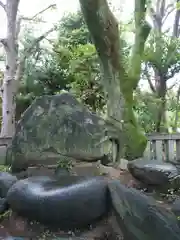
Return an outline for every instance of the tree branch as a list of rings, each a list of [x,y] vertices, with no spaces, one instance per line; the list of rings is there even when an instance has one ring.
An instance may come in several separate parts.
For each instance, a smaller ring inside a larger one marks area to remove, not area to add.
[[[18,40],[19,35],[21,28],[21,23],[22,19],[20,16],[18,19],[17,17],[16,26],[16,40]]]
[[[175,37],[179,37],[179,27],[180,15],[180,11],[178,8],[176,11],[174,23],[173,28],[173,32],[172,36]],[[180,3],[180,0],[177,0],[177,4]]]
[[[165,10],[165,12],[168,12],[170,8],[171,10],[174,6],[175,5],[171,3],[169,4],[168,4]]]
[[[161,19],[164,17],[165,13],[165,4],[166,6],[165,0],[162,0],[159,11]]]
[[[117,21],[112,13],[109,8],[108,4],[106,0],[100,1],[102,0],[80,0],[80,3],[82,11],[88,27],[90,31],[95,45],[101,61],[109,61],[112,65],[116,72],[119,68],[123,68],[122,64],[119,63],[122,62],[120,58],[121,58],[119,42],[119,32],[118,25]],[[123,73],[126,70],[122,69],[121,69]],[[100,14],[97,13],[102,13]]]
[[[0,43],[1,43],[5,50],[7,50],[8,44],[7,43],[7,39],[6,38],[2,38],[1,40],[0,38]]]
[[[177,81],[175,81],[175,83],[171,85],[171,86],[166,89],[169,90],[173,89],[173,86],[174,88],[177,84]]]
[[[1,1],[0,0],[0,5],[4,10],[6,13],[6,5]]]
[[[34,40],[30,47],[29,47],[24,50],[24,53],[22,59],[21,58],[18,64],[18,67],[16,76],[16,80],[19,81],[21,78],[24,72],[25,64],[26,59],[31,55],[34,49],[38,44],[40,42],[48,36],[49,34],[57,29],[57,26],[55,26],[53,27],[43,34]]]
[[[56,4],[52,4],[50,5],[44,9],[37,13],[31,18],[32,20],[36,18],[36,17],[40,15],[46,11],[53,8],[56,8]]]
[[[163,25],[169,16],[174,10],[176,8],[172,7],[167,13],[164,17],[162,22],[162,26]]]
[[[162,26],[162,19],[159,13],[158,12],[154,12],[156,11],[152,8],[150,8],[150,12],[153,23],[154,28],[157,29],[158,29],[159,32],[161,32]]]
[[[149,84],[151,90],[154,94],[156,91],[155,86],[153,84],[150,78],[150,74],[148,73],[147,64],[146,64],[144,72]]]
[[[133,78],[133,89],[135,89],[136,88],[140,77],[141,69],[141,65],[142,57],[144,50],[144,46],[147,39],[149,35],[151,29],[150,25],[146,22],[145,18],[146,12],[146,1],[144,0],[135,0],[135,11],[134,9],[135,17],[135,42],[133,46],[130,62],[130,68],[128,74],[128,75],[132,80]]]
[[[180,11],[178,8],[176,11],[173,27],[173,31],[171,40],[171,44],[172,44],[174,39],[172,38],[176,38],[179,37],[179,27],[180,15]],[[166,66],[169,67],[169,65],[170,65],[176,51],[176,47],[174,45],[173,50],[170,46],[168,50],[167,56],[169,56],[169,57],[166,63]],[[173,75],[177,72],[172,71],[172,74],[171,74],[173,78]],[[180,0],[177,0],[176,3],[179,3],[180,1]]]
[[[37,13],[33,16],[31,17],[27,17],[21,16],[21,19],[25,21],[33,21],[34,20],[35,21],[37,17],[46,11],[52,8],[55,8],[56,6],[56,4],[52,4],[50,5]]]
[[[150,10],[149,8],[151,16],[153,19],[153,20],[157,20],[157,14],[153,8],[154,7],[150,7]]]
[[[30,55],[32,51],[36,45],[44,39],[51,33],[57,29],[57,26],[55,26],[53,27],[40,36],[34,40],[31,46],[25,50],[26,54],[25,55],[27,54],[29,57],[29,53]]]

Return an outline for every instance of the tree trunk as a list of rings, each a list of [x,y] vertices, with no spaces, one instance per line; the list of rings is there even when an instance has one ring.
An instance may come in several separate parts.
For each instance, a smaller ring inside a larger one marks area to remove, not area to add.
[[[19,2],[19,0],[7,0],[6,6],[5,11],[6,9],[7,19],[7,39],[5,39],[1,41],[4,46],[6,53],[6,69],[4,75],[3,84],[1,89],[2,95],[2,117],[1,136],[6,137],[12,137],[15,131],[15,115],[16,103],[15,101],[17,89],[17,84],[15,80],[15,76],[17,67],[18,47],[16,35],[16,21]]]
[[[180,10],[179,7],[176,11],[174,22],[173,28],[173,32],[172,36],[177,38],[178,36],[179,38],[179,32],[180,34],[179,30],[179,26],[180,14]],[[177,0],[176,3],[177,4],[179,4],[180,2],[180,0]]]
[[[3,83],[1,88],[2,106],[2,118],[1,133],[1,137],[12,137],[15,132],[15,126],[16,104],[16,97],[18,90],[20,80],[23,75],[25,66],[25,62],[27,58],[31,55],[33,51],[35,46],[52,32],[56,29],[56,25],[43,34],[34,40],[32,44],[28,49],[24,49],[24,53],[22,59],[18,59],[18,37],[20,32],[21,22],[22,18],[17,18],[18,7],[20,0],[7,0],[5,5],[0,0],[0,5],[4,10],[6,14],[7,18],[7,39],[1,39],[0,42],[3,44],[6,56],[6,69],[4,74]],[[47,7],[43,10],[38,13],[32,18],[29,20],[32,20],[40,14],[49,9],[55,6],[54,4]]]
[[[166,119],[166,98],[167,86],[166,81],[163,76],[163,74],[162,76],[156,68],[155,74],[156,72],[156,76],[155,78],[157,81],[156,86],[158,99],[160,99],[161,100],[159,106],[157,108],[157,112],[158,112],[157,116],[158,116],[156,124],[156,132],[168,132],[167,124]]]
[[[117,137],[121,150],[121,154],[130,160],[142,156],[146,146],[146,138],[141,132],[136,121],[133,110],[133,91],[136,87],[140,79],[141,63],[141,59],[144,48],[144,44],[150,31],[150,28],[145,21],[146,8],[145,7],[145,1],[136,0],[135,5],[135,16],[136,34],[134,47],[132,53],[129,72],[125,70],[122,57],[119,35],[118,24],[114,16],[109,8],[106,0],[80,0],[81,8],[88,27],[91,34],[101,62],[103,75],[102,82],[104,90],[107,95],[107,115],[108,119],[118,131],[116,131]]]

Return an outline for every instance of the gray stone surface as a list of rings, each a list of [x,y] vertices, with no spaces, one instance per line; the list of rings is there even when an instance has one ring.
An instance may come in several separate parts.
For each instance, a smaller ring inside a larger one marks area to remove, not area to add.
[[[7,194],[7,201],[13,211],[17,213],[17,214],[30,220],[34,220],[48,225],[55,226],[63,230],[67,230],[80,229],[94,223],[102,217],[108,214],[110,203],[108,200],[108,195],[107,180],[102,177],[98,177],[68,176],[62,176],[58,179],[53,177],[40,176],[38,177],[31,177],[17,182],[10,188]]]
[[[179,182],[178,175],[179,177],[179,172],[175,165],[169,163],[156,160],[137,159],[132,161],[128,163],[128,169],[134,178],[147,185],[162,186],[169,186],[171,185],[175,189],[178,185],[179,187]]]
[[[180,230],[176,216],[172,212],[168,210],[163,207],[157,205],[154,199],[145,195],[136,189],[124,187],[118,180],[114,180],[109,182],[109,188],[115,215],[120,228],[123,231],[124,239],[131,240],[161,240],[159,239],[168,240],[180,240]]]
[[[108,139],[106,143],[102,143],[104,136],[104,132],[106,124],[103,119],[90,112],[71,95],[67,93],[63,93],[55,96],[44,96],[37,99],[31,105],[25,112],[18,124],[15,135],[12,141],[12,145],[8,148],[6,160],[6,164],[12,164],[12,168],[15,171],[19,171],[26,168],[29,163],[38,164],[42,163],[42,160],[50,164],[60,160],[68,161],[74,159],[88,161],[95,161],[101,158],[109,152],[111,148],[111,143]]]

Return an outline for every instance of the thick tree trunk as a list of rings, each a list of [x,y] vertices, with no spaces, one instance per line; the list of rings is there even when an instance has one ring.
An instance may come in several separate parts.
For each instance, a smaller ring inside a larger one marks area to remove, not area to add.
[[[166,119],[166,96],[167,88],[166,79],[159,73],[160,72],[156,70],[156,75],[155,79],[157,79],[156,90],[157,88],[157,95],[160,100],[160,103],[158,107],[157,108],[157,112],[158,112],[157,116],[156,128],[156,132],[168,132],[167,124]]]
[[[128,72],[124,69],[119,36],[118,23],[109,8],[106,0],[80,0],[81,7],[88,27],[93,39],[101,62],[103,75],[102,82],[105,92],[107,95],[107,111],[108,119],[118,131],[116,131],[117,136],[122,152],[123,155],[130,160],[142,156],[143,153],[146,146],[146,138],[141,132],[137,124],[133,111],[133,91],[136,87],[140,79],[141,63],[141,57],[144,50],[144,44],[151,28],[146,24],[145,19],[146,10],[145,7],[145,1],[136,0],[135,5],[135,14],[136,32],[134,48],[133,48],[130,65],[130,71]]]
[[[16,71],[17,67],[18,47],[16,35],[16,21],[19,2],[19,0],[7,0],[5,9],[7,16],[7,38],[1,41],[4,46],[6,53],[6,69],[4,75],[3,84],[1,89],[2,95],[2,117],[1,136],[6,137],[12,137],[15,131],[15,113],[16,103],[15,101],[17,89],[17,84],[15,80]]]
[[[166,119],[166,101],[165,96],[162,98],[158,98],[162,101],[161,102],[159,106],[157,112],[158,110],[156,128],[156,132],[163,133],[161,132],[168,133],[168,131]]]

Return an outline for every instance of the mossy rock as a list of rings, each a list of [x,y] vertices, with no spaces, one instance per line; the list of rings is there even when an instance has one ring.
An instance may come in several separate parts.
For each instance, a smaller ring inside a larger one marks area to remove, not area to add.
[[[29,163],[40,164],[44,161],[49,164],[53,164],[65,157],[86,161],[94,161],[99,159],[111,152],[111,141],[107,139],[106,143],[102,143],[102,139],[104,138],[104,130],[106,127],[106,122],[101,118],[95,114],[92,113],[79,102],[71,95],[67,92],[53,96],[44,96],[37,98],[25,112],[19,122],[18,122],[15,135],[12,141],[12,145],[8,148],[6,160],[6,164],[12,165],[12,171],[20,171],[27,167]]]

